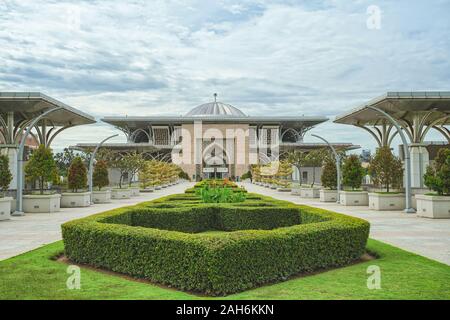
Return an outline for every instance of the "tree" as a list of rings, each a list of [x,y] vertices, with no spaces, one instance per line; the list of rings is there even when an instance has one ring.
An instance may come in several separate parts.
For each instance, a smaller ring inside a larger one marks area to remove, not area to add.
[[[4,195],[7,190],[9,189],[9,186],[12,180],[12,175],[9,168],[9,161],[8,157],[4,155],[0,155],[0,189]]]
[[[255,164],[251,166],[251,171],[253,180],[257,182],[261,182],[261,169],[260,165]]]
[[[108,167],[106,161],[102,160],[98,160],[95,165],[94,167],[93,176],[93,186],[99,188],[99,190],[104,187],[109,185],[109,180]]]
[[[377,150],[374,158],[370,161],[369,173],[373,180],[376,185],[381,187],[381,188],[385,187],[388,193],[391,187],[400,188],[402,184],[403,174],[403,166],[401,160],[393,155],[389,147],[381,147],[377,149]]]
[[[362,180],[364,175],[364,171],[362,167],[358,155],[349,155],[345,160],[343,166],[343,184],[350,187],[354,190],[360,187],[362,183]]]
[[[122,154],[115,154],[111,160],[110,161],[110,166],[118,171],[120,176],[119,179],[119,188],[122,188],[122,183],[125,176],[127,174],[132,170],[132,168],[130,164],[127,160],[126,155]]]
[[[277,184],[285,188],[286,188],[290,185],[291,181],[291,176],[293,171],[291,162],[286,161],[280,161],[279,164],[278,170],[275,175],[276,179],[275,180]]]
[[[59,174],[65,177],[69,176],[68,175],[68,171],[71,164],[76,157],[81,157],[83,161],[87,166],[89,162],[89,152],[76,152],[72,149],[66,148],[64,148],[63,152],[55,153],[54,158],[55,162],[58,169]]]
[[[87,183],[87,170],[85,165],[81,157],[75,157],[72,162],[69,168],[68,177],[68,186],[73,192],[77,192],[78,190],[86,187]]]
[[[450,195],[450,149],[441,148],[438,153],[433,166],[428,166],[426,172],[424,176],[424,181],[426,186],[435,191],[440,195]]]
[[[40,191],[40,195],[44,193],[44,185],[45,183],[53,180],[57,171],[57,167],[53,157],[51,149],[46,147],[41,144],[32,154],[30,158],[25,167],[25,173],[27,180],[33,182],[38,181]]]
[[[312,167],[313,174],[311,187],[313,187],[315,182],[315,168],[321,166],[326,153],[327,152],[323,149],[317,149],[309,152],[305,157],[304,161],[304,165],[307,166]]]
[[[337,173],[336,162],[334,158],[334,157],[329,156],[325,158],[322,168],[321,183],[324,188],[328,188],[333,190],[337,189]]]
[[[289,153],[286,159],[292,165],[298,169],[299,173],[299,184],[302,185],[302,179],[301,168],[305,165],[306,159],[306,155],[308,155],[304,152],[299,150],[295,150],[295,151]]]
[[[143,167],[144,163],[144,159],[143,159],[142,155],[136,152],[131,153],[127,154],[124,157],[124,162],[125,160],[128,164],[130,177],[129,182],[129,186],[131,186],[133,178]]]

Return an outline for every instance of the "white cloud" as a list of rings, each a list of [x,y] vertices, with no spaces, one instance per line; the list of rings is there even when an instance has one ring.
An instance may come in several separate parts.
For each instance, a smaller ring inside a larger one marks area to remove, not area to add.
[[[407,1],[360,1],[352,2],[341,0],[313,1],[200,1],[188,0],[164,1],[0,1],[0,91],[41,91],[98,117],[109,115],[184,114],[192,107],[210,100],[213,92],[218,92],[221,99],[242,109],[248,114],[257,115],[262,113],[324,115],[331,117],[387,91],[428,90],[447,90],[450,78],[449,39],[450,22],[446,14],[450,8],[448,2],[436,0],[432,4]],[[68,130],[54,141],[58,146],[73,144],[74,135],[81,142],[96,141],[114,130],[103,124]],[[373,148],[374,142],[359,129],[329,123],[316,128],[333,139],[349,141]],[[381,30],[369,30],[366,26],[366,8],[373,3],[382,9]],[[440,139],[438,135],[429,137]]]

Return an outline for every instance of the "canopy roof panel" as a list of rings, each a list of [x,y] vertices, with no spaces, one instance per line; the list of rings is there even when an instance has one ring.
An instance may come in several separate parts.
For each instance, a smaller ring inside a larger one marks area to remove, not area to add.
[[[426,124],[434,122],[439,119],[443,119],[441,124],[450,124],[450,92],[389,92],[345,113],[337,116],[334,122],[336,123],[356,125],[376,125],[381,124],[387,120],[378,113],[366,107],[373,106],[381,109],[389,114],[396,119],[400,120],[404,120],[411,123],[417,114],[422,114],[431,112],[426,119]]]
[[[105,122],[118,127],[137,128],[145,128],[151,125],[177,125],[193,123],[197,121],[201,121],[204,123],[242,124],[257,125],[281,125],[284,127],[310,127],[324,122],[329,119],[325,117],[292,116],[280,116],[278,117],[270,116],[250,117],[252,116],[236,117],[218,117],[210,116],[206,117],[190,116],[177,117],[169,116],[136,116],[132,117],[106,117],[101,120]]]
[[[30,120],[38,116],[45,111],[53,108],[62,107],[62,109],[49,114],[46,118],[52,125],[57,126],[78,125],[95,123],[96,122],[95,118],[81,111],[67,105],[57,100],[38,92],[0,92],[0,113],[14,112],[15,121]]]

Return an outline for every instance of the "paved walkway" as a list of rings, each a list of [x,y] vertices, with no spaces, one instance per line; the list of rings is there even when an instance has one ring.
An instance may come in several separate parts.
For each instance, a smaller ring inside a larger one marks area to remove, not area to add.
[[[282,193],[248,183],[241,183],[248,191],[258,193],[279,199],[312,206],[365,219],[371,223],[370,237],[418,254],[444,263],[450,266],[450,219],[428,219],[419,217],[415,214],[408,214],[398,211],[379,211],[369,210],[368,207],[346,206],[342,206],[335,203],[323,203],[316,199],[305,199],[298,196],[294,196],[289,193]]]
[[[141,202],[148,201],[171,194],[178,193],[183,193],[185,189],[193,185],[193,183],[184,182],[152,193],[143,193],[138,197],[134,197],[130,199],[114,200],[108,204],[97,204],[89,207],[81,208],[62,208],[60,212],[49,214],[27,214],[21,217],[12,217],[11,220],[0,221],[0,260],[8,258],[31,250],[56,241],[61,240],[61,224],[74,219],[80,218],[112,209],[136,204]]]

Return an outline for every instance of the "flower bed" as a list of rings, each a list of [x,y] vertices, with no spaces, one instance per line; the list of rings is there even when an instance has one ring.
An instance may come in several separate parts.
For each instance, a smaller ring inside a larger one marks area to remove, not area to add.
[[[77,263],[84,263],[179,288],[214,295],[221,295],[245,290],[265,283],[283,280],[292,275],[326,268],[343,266],[359,258],[364,252],[369,232],[369,223],[363,220],[331,212],[251,194],[245,202],[237,204],[204,204],[193,194],[180,194],[126,208],[122,208],[65,223],[62,227],[65,252],[68,258]],[[202,231],[219,230],[228,232],[206,234]]]

